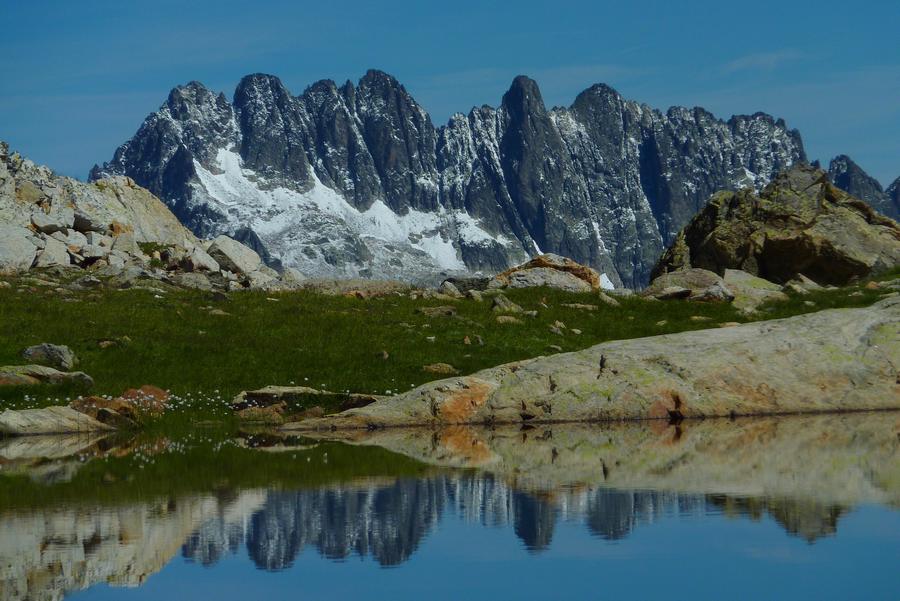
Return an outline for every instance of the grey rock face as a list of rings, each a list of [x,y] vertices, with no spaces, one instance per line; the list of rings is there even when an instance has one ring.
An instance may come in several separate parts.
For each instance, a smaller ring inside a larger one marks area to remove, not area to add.
[[[124,173],[162,198],[182,221],[203,238],[248,229],[259,242],[254,248],[271,266],[276,259],[311,276],[351,276],[419,279],[438,272],[500,271],[543,251],[561,254],[605,273],[614,284],[638,287],[646,282],[659,253],[715,190],[762,187],[780,171],[806,157],[798,132],[762,113],[722,121],[702,109],[673,108],[664,113],[625,99],[608,86],[596,85],[581,93],[570,107],[547,110],[535,81],[517,76],[498,108],[482,107],[452,117],[445,126],[435,128],[426,112],[394,77],[371,70],[356,84],[319,81],[298,96],[291,95],[276,77],[258,74],[244,77],[230,102],[195,82],[174,89],[161,109],[147,118],[133,139],[119,148],[109,163],[92,171],[91,178]]]
[[[900,177],[885,191],[879,182],[870,176],[846,155],[839,155],[830,162],[828,170],[829,177],[836,186],[852,195],[865,201],[878,211],[895,220],[900,220]]]

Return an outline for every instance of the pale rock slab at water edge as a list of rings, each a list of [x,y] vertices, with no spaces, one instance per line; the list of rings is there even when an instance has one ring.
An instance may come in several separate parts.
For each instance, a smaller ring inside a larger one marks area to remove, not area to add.
[[[0,434],[11,435],[31,435],[65,433],[108,431],[113,428],[71,408],[55,406],[39,409],[15,410],[7,410],[0,413]]]
[[[698,331],[605,343],[580,351],[507,364],[466,376],[432,382],[392,398],[326,418],[308,420],[284,427],[299,430],[486,423],[527,423],[657,418],[676,419],[695,417],[900,408],[900,296],[893,296],[866,308],[836,309],[783,319]]]

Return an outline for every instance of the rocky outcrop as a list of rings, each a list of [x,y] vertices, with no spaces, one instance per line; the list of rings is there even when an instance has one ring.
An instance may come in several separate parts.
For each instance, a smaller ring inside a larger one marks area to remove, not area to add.
[[[329,428],[363,428],[406,425],[436,425],[482,423],[525,423],[656,418],[677,420],[690,417],[900,408],[900,390],[897,368],[900,363],[900,297],[894,295],[867,308],[830,310],[786,319],[746,324],[734,327],[604,343],[588,349],[504,365],[465,376],[432,382],[386,400],[326,418],[308,420],[286,427],[302,430]]]
[[[838,189],[829,182],[824,172],[809,166],[799,165],[780,175],[758,194],[750,190],[717,193],[682,231],[654,268],[653,277],[688,267],[702,268],[721,274],[727,269],[739,269],[777,283],[784,283],[801,273],[819,283],[839,285],[900,266],[900,224],[874,211],[870,206]]]
[[[651,268],[665,245],[713,193],[721,189],[760,188],[778,172],[806,157],[799,134],[781,121],[761,113],[720,120],[705,110],[674,107],[665,112],[625,99],[610,87],[598,84],[580,93],[571,106],[547,109],[536,82],[523,75],[515,79],[497,107],[479,106],[439,127],[396,79],[373,69],[356,83],[317,82],[296,97],[274,75],[250,74],[238,84],[231,102],[196,82],[174,88],[165,103],[145,120],[133,138],[118,148],[109,162],[91,172],[91,179],[126,174],[161,198],[199,236],[251,234],[273,258],[315,277],[377,277],[417,281],[436,272],[498,272],[543,252],[564,255],[606,274],[613,284],[637,287],[646,283]]]
[[[254,249],[222,235],[210,243],[203,242],[182,225],[164,203],[129,177],[117,175],[87,184],[53,174],[47,167],[38,166],[15,153],[10,154],[5,143],[0,142],[0,273],[17,273],[32,269],[80,268],[117,281],[126,275],[129,281],[137,278],[163,280],[180,287],[208,289],[293,288],[302,279],[293,274],[285,280],[263,263]]]

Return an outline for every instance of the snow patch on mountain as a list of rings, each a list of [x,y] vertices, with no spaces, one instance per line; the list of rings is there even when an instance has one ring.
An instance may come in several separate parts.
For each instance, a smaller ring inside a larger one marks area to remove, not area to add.
[[[467,269],[452,241],[458,238],[471,245],[500,243],[511,244],[506,238],[492,235],[481,227],[478,221],[463,211],[446,211],[427,212],[410,209],[403,215],[396,213],[382,200],[376,200],[368,209],[361,211],[349,204],[344,197],[321,182],[313,171],[309,174],[313,184],[309,190],[300,192],[273,184],[255,171],[245,167],[239,154],[234,149],[219,149],[211,169],[195,160],[194,165],[199,181],[196,197],[225,217],[234,230],[247,226],[256,232],[269,250],[287,266],[294,266],[310,274],[333,274],[336,269],[343,275],[424,275],[438,271],[463,272]],[[349,237],[357,243],[348,246],[342,242]],[[402,265],[403,260],[413,259],[412,265]]]

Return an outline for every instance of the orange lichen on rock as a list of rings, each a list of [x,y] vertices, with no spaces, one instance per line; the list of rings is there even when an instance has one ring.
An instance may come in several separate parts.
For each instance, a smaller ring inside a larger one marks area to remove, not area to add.
[[[439,419],[446,423],[464,423],[471,422],[474,415],[488,400],[490,393],[494,390],[494,386],[486,382],[467,377],[462,388],[446,392],[447,396],[441,402],[438,411]]]

